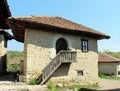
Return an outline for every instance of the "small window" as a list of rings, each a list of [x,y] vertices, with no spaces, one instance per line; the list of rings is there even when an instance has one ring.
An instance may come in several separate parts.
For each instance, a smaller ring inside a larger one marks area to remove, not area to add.
[[[118,71],[118,75],[120,75],[120,71]]]
[[[75,69],[75,70],[77,74],[77,76],[84,76],[84,69]]]
[[[82,51],[84,52],[88,52],[88,40],[87,39],[83,39],[81,40],[82,46]]]
[[[77,72],[77,76],[83,76],[83,70],[78,70]]]

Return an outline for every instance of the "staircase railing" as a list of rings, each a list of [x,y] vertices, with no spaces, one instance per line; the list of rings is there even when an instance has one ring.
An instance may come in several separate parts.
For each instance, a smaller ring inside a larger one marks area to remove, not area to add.
[[[76,52],[74,51],[60,51],[52,61],[43,69],[42,74],[42,80],[41,84],[44,84],[55,71],[62,63],[69,63],[77,61],[76,60]]]

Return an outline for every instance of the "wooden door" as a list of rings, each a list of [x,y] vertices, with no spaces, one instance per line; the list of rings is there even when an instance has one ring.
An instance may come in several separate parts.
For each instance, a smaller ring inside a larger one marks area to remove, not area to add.
[[[67,50],[67,43],[65,39],[61,38],[57,40],[56,45],[56,54],[62,50]]]

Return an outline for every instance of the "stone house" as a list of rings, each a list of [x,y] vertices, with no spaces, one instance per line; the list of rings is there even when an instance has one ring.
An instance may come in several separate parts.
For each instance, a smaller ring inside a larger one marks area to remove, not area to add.
[[[70,84],[96,84],[98,81],[98,56],[97,52],[98,52],[97,44],[97,40],[102,39],[107,39],[111,37],[102,33],[87,27],[80,24],[75,23],[71,21],[57,16],[53,17],[45,16],[30,16],[28,17],[10,17],[9,20],[9,24],[12,29],[14,36],[17,41],[25,43],[24,44],[24,74],[23,72],[25,82],[29,82],[31,78],[37,77],[41,79],[41,84],[43,84],[49,80],[57,84],[57,83]]]
[[[99,73],[104,74],[113,75],[119,77],[120,77],[120,59],[114,57],[107,54],[99,54],[98,66],[99,72]]]
[[[6,62],[7,48],[7,41],[12,39],[13,38],[10,34],[6,32],[7,31],[5,30],[10,28],[8,24],[7,25],[7,20],[9,16],[10,18],[11,14],[6,0],[0,0],[0,73],[1,71],[4,72],[6,71]]]

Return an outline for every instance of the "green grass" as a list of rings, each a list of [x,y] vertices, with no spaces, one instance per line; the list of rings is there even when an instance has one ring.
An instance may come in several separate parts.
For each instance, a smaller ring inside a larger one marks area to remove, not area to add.
[[[29,84],[32,85],[39,85],[40,81],[38,79],[34,78],[32,78]]]
[[[50,82],[49,82],[46,84],[49,90],[50,89],[52,91],[62,91],[62,89],[55,86],[54,83]]]
[[[73,91],[73,89],[77,89],[78,91],[83,88],[91,88],[91,89],[95,88],[96,89],[100,87],[97,85],[71,85],[64,87],[65,86],[61,87],[58,87],[53,84],[55,83],[49,82],[46,84],[48,88],[52,91],[65,91],[69,89],[69,90]]]
[[[70,89],[75,89],[79,90],[83,88],[92,88],[90,89],[95,88],[97,88],[95,89],[99,88],[99,86],[94,84],[92,85],[72,85],[67,87]]]
[[[120,82],[120,77],[116,77],[111,75],[112,76],[105,74],[99,74],[99,77],[103,79],[107,79],[114,80],[119,80]]]

